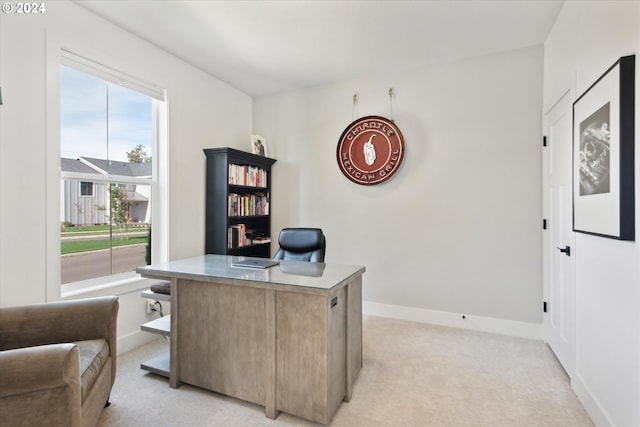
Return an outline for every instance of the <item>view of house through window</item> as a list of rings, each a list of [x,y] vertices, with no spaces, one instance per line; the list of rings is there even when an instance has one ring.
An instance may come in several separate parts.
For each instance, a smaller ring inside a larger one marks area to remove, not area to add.
[[[154,140],[153,125],[153,98],[67,66],[61,66],[61,213],[61,283],[64,284],[127,272],[150,261],[151,197],[154,180],[152,169]]]

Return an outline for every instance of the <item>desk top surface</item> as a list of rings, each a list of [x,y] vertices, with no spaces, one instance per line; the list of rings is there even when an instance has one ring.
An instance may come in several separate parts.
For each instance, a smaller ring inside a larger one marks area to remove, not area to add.
[[[350,278],[365,273],[365,267],[349,265],[280,260],[279,264],[265,269],[232,266],[231,264],[247,257],[242,257],[210,254],[184,259],[155,264],[137,268],[136,271],[144,277],[165,278],[179,278],[196,280],[200,278],[216,278],[267,283],[273,285],[283,285],[322,289],[330,289]]]

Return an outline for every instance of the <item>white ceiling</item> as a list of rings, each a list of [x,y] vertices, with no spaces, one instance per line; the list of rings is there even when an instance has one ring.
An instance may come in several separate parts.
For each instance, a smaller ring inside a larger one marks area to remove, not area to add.
[[[78,4],[250,95],[257,96],[349,79],[372,73],[412,69],[435,63],[505,51],[543,43],[563,5],[563,0],[413,0],[314,1],[310,0],[272,1],[268,0],[222,1],[114,0],[110,1],[80,0]]]

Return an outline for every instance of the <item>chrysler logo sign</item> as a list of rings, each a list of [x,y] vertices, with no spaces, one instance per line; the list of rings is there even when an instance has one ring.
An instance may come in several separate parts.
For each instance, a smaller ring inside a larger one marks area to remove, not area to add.
[[[368,116],[359,119],[350,124],[342,133],[337,148],[337,160],[341,171],[346,177],[357,184],[366,185],[378,184],[385,181],[395,174],[403,160],[404,152],[404,143],[402,135],[397,126],[388,119],[378,116]]]

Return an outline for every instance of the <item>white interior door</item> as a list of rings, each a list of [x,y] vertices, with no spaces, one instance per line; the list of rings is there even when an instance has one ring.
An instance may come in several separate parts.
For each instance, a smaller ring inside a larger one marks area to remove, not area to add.
[[[544,316],[545,338],[570,377],[573,375],[575,354],[575,275],[574,260],[575,252],[572,225],[572,117],[571,91],[568,91],[545,115],[547,142],[544,159],[545,175],[545,209],[546,227],[544,242],[545,277],[544,296],[547,311]]]

